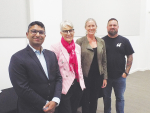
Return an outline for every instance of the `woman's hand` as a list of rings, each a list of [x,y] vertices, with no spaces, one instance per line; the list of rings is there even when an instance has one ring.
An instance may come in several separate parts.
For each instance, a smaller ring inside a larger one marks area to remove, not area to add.
[[[107,79],[104,79],[103,82],[102,88],[105,88],[107,84]]]

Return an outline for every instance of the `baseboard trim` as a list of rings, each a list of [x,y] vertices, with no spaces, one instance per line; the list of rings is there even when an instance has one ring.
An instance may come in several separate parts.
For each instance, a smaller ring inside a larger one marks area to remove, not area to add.
[[[143,71],[150,70],[150,69],[146,68],[144,69],[139,69],[131,70],[130,73],[131,74],[138,71]]]

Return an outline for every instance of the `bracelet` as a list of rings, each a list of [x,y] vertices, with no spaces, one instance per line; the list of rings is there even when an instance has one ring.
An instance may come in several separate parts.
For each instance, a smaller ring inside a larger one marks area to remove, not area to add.
[[[128,73],[127,72],[123,72],[127,75],[125,76],[128,76]]]

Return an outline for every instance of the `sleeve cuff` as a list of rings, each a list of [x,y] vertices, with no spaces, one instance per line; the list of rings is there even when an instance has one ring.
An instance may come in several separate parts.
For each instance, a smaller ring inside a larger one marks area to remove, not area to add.
[[[58,107],[60,103],[60,99],[57,97],[55,97],[51,100],[57,103],[57,105]]]

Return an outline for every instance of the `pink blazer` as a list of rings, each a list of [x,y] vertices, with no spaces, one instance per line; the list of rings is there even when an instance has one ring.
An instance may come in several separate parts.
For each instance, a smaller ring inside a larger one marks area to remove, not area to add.
[[[67,51],[61,43],[60,41],[59,43],[52,45],[51,46],[50,50],[52,51],[56,54],[58,61],[58,63],[61,75],[62,75],[62,82],[63,80],[62,87],[62,94],[67,94],[67,93],[73,82],[75,78],[75,73],[72,71],[70,71],[69,64],[69,55]],[[79,45],[75,44],[75,51],[77,56],[78,64],[79,81],[79,82],[82,90],[86,88],[85,87],[83,76],[81,65],[81,49]]]

